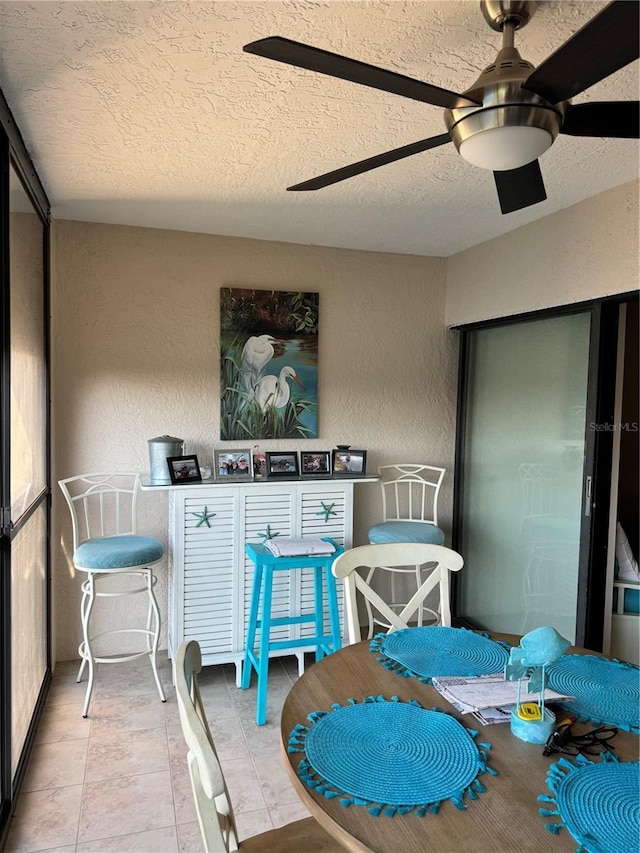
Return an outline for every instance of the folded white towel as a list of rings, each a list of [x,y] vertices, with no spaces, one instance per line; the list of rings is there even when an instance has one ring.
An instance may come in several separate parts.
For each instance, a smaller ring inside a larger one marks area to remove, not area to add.
[[[275,538],[265,541],[265,547],[276,557],[328,555],[335,553],[335,547],[329,542],[319,539],[285,539]]]

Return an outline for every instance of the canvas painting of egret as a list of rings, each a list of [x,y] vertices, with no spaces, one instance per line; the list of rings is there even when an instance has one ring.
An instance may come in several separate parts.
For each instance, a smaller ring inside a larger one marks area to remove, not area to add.
[[[221,288],[221,410],[220,439],[232,441],[256,439],[296,438],[303,439],[317,437],[318,337],[318,310],[319,294],[314,292],[259,290],[235,288]]]

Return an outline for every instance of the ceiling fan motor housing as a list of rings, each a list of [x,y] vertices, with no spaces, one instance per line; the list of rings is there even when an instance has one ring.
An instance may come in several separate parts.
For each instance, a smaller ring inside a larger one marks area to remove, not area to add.
[[[535,69],[530,62],[523,60],[515,46],[505,46],[499,52],[495,61],[484,70],[476,82],[462,94],[478,102],[478,106],[464,106],[444,111],[446,126],[457,149],[464,156],[461,146],[475,135],[500,128],[534,128],[549,135],[543,143],[543,150],[551,145],[559,133],[569,101],[552,104],[533,92],[523,89],[521,85]],[[521,150],[505,151],[504,159],[485,166],[495,171],[511,169],[523,165]],[[537,159],[538,154],[534,154],[530,159]],[[512,144],[518,145],[517,137]]]

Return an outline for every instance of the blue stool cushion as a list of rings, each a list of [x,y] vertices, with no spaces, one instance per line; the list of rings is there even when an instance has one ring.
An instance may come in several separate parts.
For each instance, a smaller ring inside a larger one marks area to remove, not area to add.
[[[394,543],[405,543],[409,542],[442,545],[445,539],[444,531],[432,524],[425,522],[395,521],[387,521],[373,526],[368,533],[369,544]]]
[[[134,535],[122,535],[85,540],[75,551],[73,558],[75,566],[84,568],[105,570],[147,565],[155,562],[163,556],[164,550],[162,543],[155,539]]]

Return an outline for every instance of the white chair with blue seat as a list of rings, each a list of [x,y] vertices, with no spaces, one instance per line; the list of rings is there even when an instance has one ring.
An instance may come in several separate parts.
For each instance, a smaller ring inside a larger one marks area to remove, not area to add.
[[[417,543],[443,545],[445,538],[444,532],[438,527],[438,500],[446,469],[419,463],[398,463],[378,467],[382,492],[383,520],[369,529],[368,540],[370,544],[403,543]],[[418,589],[424,580],[423,567],[417,565],[388,567],[390,573],[391,599],[389,604],[397,613],[403,608],[407,601],[397,602],[397,591],[396,576],[413,575],[415,579],[411,592]],[[422,604],[417,612],[417,624],[422,626],[426,614],[430,621],[437,621],[438,613]],[[369,622],[369,639],[373,636],[376,624],[388,628],[388,623],[382,623],[374,617],[370,602],[365,600]],[[376,568],[369,570],[366,580],[371,584]]]
[[[136,507],[139,488],[139,475],[134,473],[112,474],[81,474],[58,481],[71,513],[73,542],[73,566],[88,576],[82,583],[81,618],[83,639],[78,650],[82,660],[76,681],[81,682],[84,670],[88,664],[88,682],[82,714],[86,719],[93,688],[96,663],[119,663],[143,656],[149,657],[160,699],[166,701],[157,666],[157,653],[161,626],[160,614],[153,590],[156,579],[151,567],[162,559],[164,552],[163,544],[157,539],[136,535]],[[115,628],[91,635],[91,618],[96,598],[117,598],[144,593],[147,600],[147,614],[145,626]],[[138,634],[144,637],[144,649],[98,657],[93,642],[99,637],[117,634]],[[117,588],[107,578],[133,578],[133,587],[129,581]]]

